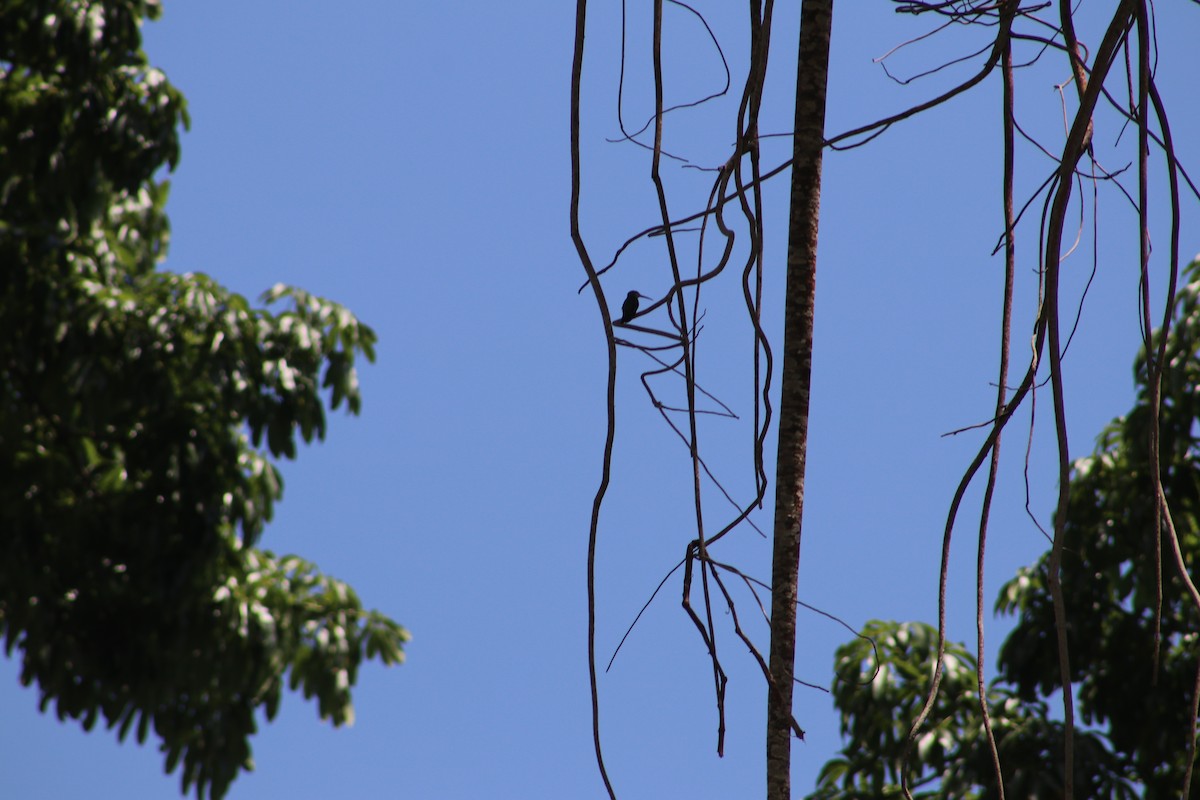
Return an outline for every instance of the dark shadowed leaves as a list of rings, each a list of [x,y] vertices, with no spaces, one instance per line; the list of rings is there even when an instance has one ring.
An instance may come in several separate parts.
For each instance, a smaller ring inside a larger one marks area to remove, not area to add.
[[[1100,436],[1094,454],[1075,462],[1071,480],[1062,569],[1072,675],[1081,729],[1075,730],[1076,796],[1095,798],[1177,798],[1186,768],[1187,740],[1196,733],[1191,711],[1200,620],[1176,568],[1166,537],[1156,550],[1156,509],[1148,462],[1151,420],[1146,350],[1136,360],[1137,401],[1130,413],[1113,421]],[[936,653],[936,630],[923,625],[873,622],[863,632],[879,644],[878,675],[868,643],[858,639],[838,649],[836,667],[841,678],[834,692],[848,742],[840,757],[824,766],[813,800],[898,796],[898,769],[908,728],[925,698]],[[1052,604],[1047,586],[1049,554],[1001,587],[996,610],[1017,616],[1016,626],[999,650],[999,676],[988,690],[988,705],[1002,764],[1007,797],[1053,797],[1061,794],[1063,729],[1047,700],[1062,690]],[[1200,259],[1189,266],[1175,306],[1162,377],[1161,472],[1184,560],[1193,575],[1200,554]],[[915,796],[943,798],[996,798],[995,775],[983,734],[972,654],[950,643],[941,693],[913,751],[911,779]],[[1161,652],[1155,670],[1156,566],[1162,573]],[[1196,782],[1191,796],[1200,797]]]
[[[352,589],[293,556],[280,557],[255,547],[283,489],[271,457],[295,457],[298,444],[325,436],[325,403],[357,413],[362,405],[354,366],[359,355],[373,359],[374,333],[343,307],[290,286],[276,286],[259,309],[202,274],[174,274],[156,269],[167,249],[166,186],[154,174],[179,159],[178,130],[187,121],[183,98],[141,53],[138,22],[157,11],[157,3],[0,3],[0,328],[0,580],[0,630],[7,654],[21,657],[21,681],[40,687],[43,708],[92,728],[101,719],[121,737],[159,738],[168,770],[181,769],[184,788],[220,798],[240,771],[252,767],[249,740],[258,710],[273,718],[285,680],[316,700],[320,716],[340,725],[353,721],[350,693],[363,657],[397,663],[408,634],[393,621],[362,606]]]

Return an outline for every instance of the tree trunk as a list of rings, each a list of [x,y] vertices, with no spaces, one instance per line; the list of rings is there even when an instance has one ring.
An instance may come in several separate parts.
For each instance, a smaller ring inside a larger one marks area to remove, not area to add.
[[[791,191],[778,453],[777,457],[769,666],[772,679],[768,697],[767,732],[767,800],[790,800],[790,759],[793,728],[792,705],[796,628],[796,609],[810,391],[817,240],[825,110],[833,0],[802,0]]]

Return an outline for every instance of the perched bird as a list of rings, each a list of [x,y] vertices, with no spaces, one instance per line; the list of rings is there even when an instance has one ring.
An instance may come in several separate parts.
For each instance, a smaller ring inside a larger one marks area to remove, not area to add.
[[[639,306],[639,298],[652,299],[635,291],[630,291],[627,295],[622,305],[622,314],[619,320],[620,323],[625,324],[629,323],[637,313]]]

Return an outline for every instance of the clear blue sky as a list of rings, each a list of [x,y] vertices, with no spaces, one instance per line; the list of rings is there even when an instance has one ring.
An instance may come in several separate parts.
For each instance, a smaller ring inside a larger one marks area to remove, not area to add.
[[[333,416],[328,439],[283,467],[287,493],[263,545],[311,559],[413,631],[405,666],[361,670],[353,728],[333,730],[298,696],[253,741],[258,769],[235,782],[230,798],[592,798],[604,794],[591,754],[584,606],[587,523],[603,445],[604,351],[599,319],[568,236],[568,94],[574,14],[573,3],[168,3],[163,22],[146,25],[146,51],[188,97],[192,119],[169,203],[174,235],[166,269],[206,272],[251,298],[281,280],[343,302],[379,332],[378,363],[363,370],[363,417]],[[865,148],[825,157],[813,405],[800,597],[858,626],[870,618],[934,621],[941,532],[949,500],[981,437],[939,435],[989,417],[996,371],[1002,261],[989,255],[1000,231],[999,82],[993,77],[969,96],[894,129]],[[710,664],[678,601],[678,575],[646,615],[600,687],[608,769],[622,798],[760,796],[765,686],[727,626],[721,644],[729,679],[727,757],[717,759]],[[598,648],[606,655],[691,537],[687,454],[643,397],[636,375],[648,362],[621,352],[615,477],[601,523]],[[179,776],[164,776],[159,752],[38,714],[36,692],[18,687],[16,662],[0,660],[0,794],[14,798],[175,798]],[[1087,454],[1101,425],[1130,406],[1136,337],[1136,224],[1124,199],[1110,189],[1101,196],[1101,260],[1067,364],[1072,453]],[[584,233],[601,264],[626,237],[656,221],[646,151],[614,143],[619,5],[593,3],[586,68]],[[895,111],[968,74],[965,68],[902,88],[870,60],[929,28],[879,0],[838,4],[827,128],[832,134]],[[747,361],[751,338],[740,316],[735,269],[706,295],[700,374],[743,419],[704,428],[708,460],[739,498],[750,496]],[[1007,459],[991,533],[987,596],[1046,546],[1025,513],[1021,465],[1029,416],[1023,413],[1003,447]],[[734,100],[669,118],[668,145],[708,166],[725,159],[746,43],[741,21],[704,2],[735,70]],[[1160,3],[1160,77],[1177,133],[1200,129],[1193,74],[1200,7]],[[721,80],[703,31],[687,13],[668,8],[670,101],[690,100]],[[796,797],[811,790],[818,769],[841,745],[828,695],[800,688],[794,710],[809,739],[793,748]],[[1070,77],[1062,60],[1052,55],[1019,77],[1022,120],[1053,149],[1062,137],[1056,85]],[[796,22],[793,4],[779,4],[764,131],[790,130]],[[952,565],[951,637],[973,642],[975,490],[961,518]],[[638,245],[604,281],[614,305],[632,288],[658,297],[670,285],[660,238]],[[798,677],[829,686],[834,649],[850,635],[822,617],[801,612]],[[1056,492],[1048,393],[1040,397],[1032,451],[1031,509],[1046,522]],[[768,190],[767,313],[778,343],[787,177]],[[1021,274],[1013,347],[1023,359],[1034,310],[1035,211],[1020,230]],[[908,75],[978,48],[980,36],[957,29],[896,56],[895,69]],[[638,17],[626,114],[639,125],[651,111],[643,17]],[[710,175],[665,165],[674,211],[702,207]],[[719,554],[765,580],[770,546],[746,529]],[[1023,144],[1017,197],[1025,199],[1052,167],[1045,157]],[[1091,268],[1090,232],[1067,264],[1065,293],[1076,300]],[[1096,136],[1106,168],[1123,167],[1131,150],[1115,153],[1112,119]],[[1184,257],[1200,249],[1195,201],[1184,215]],[[1155,290],[1165,282],[1166,233],[1155,229]],[[1198,137],[1182,133],[1182,158],[1200,174]],[[786,156],[786,138],[767,147],[768,165]],[[1099,32],[1085,23],[1079,37],[1095,44]],[[991,625],[993,654],[1007,626]],[[707,496],[712,521],[728,510]],[[765,649],[762,621],[750,626]],[[755,518],[769,530],[770,507]]]

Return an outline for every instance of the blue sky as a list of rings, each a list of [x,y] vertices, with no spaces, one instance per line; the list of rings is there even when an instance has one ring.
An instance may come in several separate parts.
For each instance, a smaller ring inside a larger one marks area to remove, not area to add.
[[[281,280],[345,303],[379,333],[378,363],[363,370],[363,416],[332,415],[328,439],[283,466],[285,496],[262,544],[312,560],[413,631],[406,665],[361,670],[353,728],[333,730],[298,696],[254,740],[257,769],[234,783],[231,799],[346,795],[364,798],[602,797],[592,756],[586,664],[585,562],[588,518],[604,440],[603,331],[568,235],[568,103],[574,4],[350,3],[338,5],[212,2],[167,4],[164,20],[145,27],[147,53],[188,97],[193,122],[172,187],[170,270],[206,272],[251,298]],[[813,401],[800,597],[858,627],[868,619],[935,620],[940,536],[950,498],[981,434],[940,435],[989,417],[997,365],[1002,260],[990,254],[1000,230],[998,77],[957,101],[897,127],[864,148],[825,156]],[[765,686],[727,626],[721,644],[729,676],[727,756],[717,759],[709,661],[679,603],[677,575],[642,620],[601,685],[602,726],[610,774],[621,798],[721,798],[761,794]],[[687,454],[644,397],[636,377],[650,362],[624,349],[620,352],[615,477],[603,512],[598,561],[598,644],[605,657],[692,536]],[[7,797],[177,797],[178,775],[163,776],[159,753],[37,713],[37,691],[19,688],[15,662],[0,661],[0,748]],[[1121,195],[1102,188],[1099,264],[1066,365],[1072,453],[1087,455],[1101,426],[1130,405],[1137,330],[1136,220]],[[584,114],[584,232],[594,257],[603,264],[626,237],[657,221],[647,153],[614,138],[620,5],[594,3],[589,21]],[[871,59],[930,29],[879,0],[836,9],[827,132],[833,134],[909,106],[968,74],[966,67],[901,87]],[[700,342],[700,376],[742,419],[705,422],[706,458],[738,498],[751,496],[749,332],[740,316],[735,270],[705,293],[706,327]],[[1004,444],[1005,463],[989,543],[986,597],[1046,545],[1024,510],[1023,453],[1030,415],[1022,412]],[[735,71],[733,99],[668,118],[668,146],[708,166],[726,158],[746,44],[742,21],[703,3]],[[1200,12],[1193,4],[1160,4],[1160,79],[1177,133],[1200,127],[1191,73]],[[686,12],[668,9],[668,101],[692,100],[721,82],[704,30]],[[794,748],[794,788],[800,797],[841,742],[828,695],[799,688],[794,709],[809,738]],[[1062,113],[1054,86],[1070,77],[1062,60],[1050,56],[1018,77],[1022,124],[1053,148],[1061,140]],[[955,537],[950,636],[973,642],[976,491],[971,492]],[[777,11],[764,132],[790,129],[796,17],[786,3]],[[658,297],[670,285],[661,238],[637,244],[603,282],[614,308],[631,288]],[[768,186],[766,311],[778,347],[788,186],[784,175]],[[802,610],[796,670],[803,680],[827,686],[844,628]],[[1056,490],[1048,394],[1041,395],[1031,451],[1030,508],[1046,524]],[[980,35],[956,29],[895,55],[893,70],[909,75],[977,49]],[[1020,364],[1034,314],[1036,214],[1018,232],[1021,278],[1013,339]],[[644,19],[634,9],[625,114],[638,125],[652,112]],[[664,165],[673,212],[702,208],[712,175]],[[746,528],[718,554],[762,579],[769,575],[769,544]],[[1092,267],[1089,228],[1065,266],[1063,293],[1077,303]],[[1108,120],[1096,133],[1106,168],[1124,166],[1132,137]],[[1052,169],[1048,159],[1022,144],[1017,191],[1020,203]],[[1165,231],[1155,228],[1154,288],[1160,297],[1167,269]],[[1184,215],[1184,258],[1200,249],[1195,201]],[[1179,135],[1185,164],[1200,164],[1197,138]],[[764,163],[786,159],[786,138],[767,145]],[[705,495],[711,521],[728,512],[717,496]],[[1080,39],[1098,42],[1096,23],[1082,22]],[[1007,624],[989,627],[994,654]],[[765,649],[765,625],[749,624]],[[770,507],[755,518],[769,530]]]

